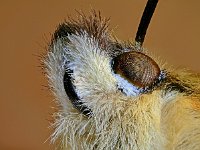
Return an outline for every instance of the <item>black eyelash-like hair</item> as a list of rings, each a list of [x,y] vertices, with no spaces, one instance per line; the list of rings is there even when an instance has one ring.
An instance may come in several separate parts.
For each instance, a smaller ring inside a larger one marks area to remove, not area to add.
[[[72,70],[67,70],[64,75],[63,80],[64,84],[64,88],[66,92],[67,96],[68,94],[69,99],[72,103],[74,107],[82,113],[87,116],[89,116],[93,113],[92,112],[89,108],[85,106],[78,96],[75,90],[75,86],[73,84],[73,78],[71,76],[72,72],[73,74]]]

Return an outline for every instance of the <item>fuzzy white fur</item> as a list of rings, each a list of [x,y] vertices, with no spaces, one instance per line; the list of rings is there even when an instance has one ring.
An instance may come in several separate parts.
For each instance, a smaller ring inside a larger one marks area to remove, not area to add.
[[[56,119],[54,125],[55,130],[52,136],[52,142],[60,140],[61,149],[84,150],[90,150],[94,149],[101,150],[105,149],[122,150],[171,150],[175,149],[180,150],[196,150],[200,149],[200,102],[198,95],[188,96],[175,92],[171,92],[163,97],[163,89],[157,89],[150,93],[131,96],[127,96],[117,89],[117,84],[118,80],[112,72],[110,63],[111,59],[107,53],[101,49],[96,41],[85,33],[81,35],[72,34],[68,36],[70,43],[66,43],[59,39],[54,42],[46,60],[47,72],[49,83],[53,90],[55,97],[60,109],[55,115]],[[74,84],[78,95],[88,108],[92,109],[93,117],[87,117],[74,108],[65,91],[63,83],[63,78],[66,65],[73,71]],[[195,77],[186,81],[190,84],[194,81],[198,81],[195,85],[199,91],[199,78]],[[180,80],[187,80],[188,74],[184,75],[184,73],[180,72],[182,76],[180,76]],[[70,63],[66,63],[68,60]]]

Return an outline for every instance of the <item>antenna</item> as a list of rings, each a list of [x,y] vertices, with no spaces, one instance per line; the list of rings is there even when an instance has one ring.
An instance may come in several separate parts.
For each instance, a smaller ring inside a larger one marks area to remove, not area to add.
[[[138,43],[140,47],[142,47],[145,37],[149,24],[154,12],[156,7],[159,0],[148,0],[148,1],[145,8],[140,22],[136,36],[135,40],[137,45]]]

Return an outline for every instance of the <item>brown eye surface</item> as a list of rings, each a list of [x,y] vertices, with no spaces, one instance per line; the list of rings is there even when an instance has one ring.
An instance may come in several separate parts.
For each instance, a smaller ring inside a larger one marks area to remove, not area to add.
[[[149,86],[153,84],[158,78],[160,74],[160,69],[156,62],[153,59],[146,55],[142,53],[138,52],[126,52],[118,56],[113,59],[113,66],[114,73],[118,74],[122,77],[129,81],[131,83],[139,88],[144,88]]]

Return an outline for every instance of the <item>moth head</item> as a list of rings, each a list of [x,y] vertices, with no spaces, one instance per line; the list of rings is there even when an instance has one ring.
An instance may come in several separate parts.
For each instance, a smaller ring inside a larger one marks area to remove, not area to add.
[[[147,137],[143,134],[143,130],[138,130],[137,126],[143,125],[146,131],[150,131],[152,135],[156,134],[156,129],[145,125],[148,124],[156,124],[160,117],[161,107],[171,99],[175,99],[177,94],[191,94],[194,90],[195,86],[191,86],[189,80],[184,80],[188,74],[178,75],[165,68],[145,50],[142,46],[146,29],[139,27],[135,42],[124,43],[117,40],[110,34],[108,26],[108,20],[101,17],[100,13],[94,12],[88,17],[80,13],[77,20],[72,19],[60,25],[54,34],[45,63],[47,67],[47,75],[49,79],[49,83],[52,88],[60,108],[55,125],[57,129],[52,136],[54,140],[63,134],[66,139],[78,138],[74,141],[80,141],[86,135],[86,140],[81,142],[83,147],[92,141],[94,148],[98,147],[94,142],[102,142],[99,146],[112,147],[114,142],[121,140],[128,139],[128,143],[132,143],[133,146],[138,144],[134,138],[139,135],[142,140]],[[119,133],[122,125],[127,131],[120,131],[120,139],[115,139]],[[141,26],[144,26],[146,19],[144,21]],[[89,137],[94,134],[96,137]],[[145,141],[151,141],[150,138]],[[109,136],[110,132],[113,136]],[[156,128],[160,126],[154,126]]]
[[[47,63],[51,83],[56,92],[55,93],[64,107],[70,108],[72,111],[89,116],[100,110],[103,112],[107,111],[107,107],[117,102],[133,102],[140,96],[144,94],[150,94],[156,89],[158,89],[165,77],[165,72],[160,67],[154,59],[150,57],[144,49],[140,49],[132,43],[125,43],[117,41],[110,35],[108,27],[108,20],[103,18],[98,14],[94,12],[91,17],[87,17],[82,14],[78,20],[78,22],[73,20],[60,25],[54,35]]]

